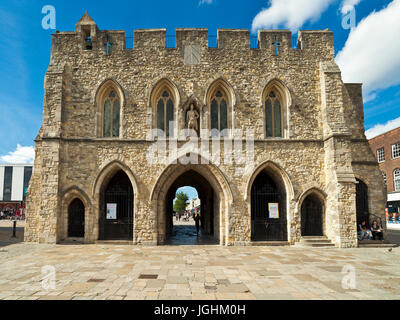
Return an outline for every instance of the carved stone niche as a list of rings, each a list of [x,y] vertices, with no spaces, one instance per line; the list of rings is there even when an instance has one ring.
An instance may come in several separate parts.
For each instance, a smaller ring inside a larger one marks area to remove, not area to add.
[[[183,105],[181,112],[181,117],[180,129],[191,129],[195,131],[198,137],[200,136],[201,122],[202,114],[199,100],[194,96],[192,95]]]

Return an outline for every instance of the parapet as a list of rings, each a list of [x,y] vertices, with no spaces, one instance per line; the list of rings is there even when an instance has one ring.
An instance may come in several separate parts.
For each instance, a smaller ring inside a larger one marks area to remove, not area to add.
[[[292,47],[292,33],[288,30],[259,30],[257,37],[257,46],[251,47],[251,38],[250,31],[246,29],[218,29],[217,34],[217,49],[232,50],[266,50],[274,54],[286,53],[292,50],[302,51],[307,55],[329,59],[334,57],[333,37],[333,33],[327,29],[326,30],[306,31],[300,31],[298,35],[298,44],[296,49]],[[69,52],[78,50],[85,51],[102,51],[108,54],[117,51],[126,49],[126,36],[125,31],[111,30],[100,30],[88,13],[85,14],[76,25],[75,32],[57,32],[53,35],[52,42],[52,53],[59,51],[64,52]],[[133,50],[144,50],[163,49],[167,48],[167,30],[164,28],[160,29],[138,29],[134,31]],[[175,33],[176,49],[182,49],[189,45],[193,45],[202,51],[209,48],[209,37],[208,29],[202,28],[178,28]]]
[[[246,29],[218,29],[217,34],[217,47],[225,49],[239,49],[241,48],[246,49],[250,49],[250,31]]]
[[[334,42],[333,33],[328,29],[323,30],[300,30],[298,34],[298,38],[297,43],[298,48],[307,52],[313,51],[322,55],[330,58],[334,58]]]
[[[147,48],[165,48],[166,46],[166,29],[138,29],[134,31],[134,48],[140,49]]]
[[[259,49],[264,49],[269,50],[276,54],[277,54],[282,50],[287,51],[288,49],[292,49],[292,33],[288,30],[259,30],[257,38],[257,45]]]

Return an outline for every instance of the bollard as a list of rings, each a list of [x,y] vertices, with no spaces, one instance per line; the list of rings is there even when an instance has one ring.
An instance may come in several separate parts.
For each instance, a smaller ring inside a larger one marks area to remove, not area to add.
[[[13,222],[13,233],[12,237],[15,238],[16,238],[16,225],[17,221],[15,219]]]

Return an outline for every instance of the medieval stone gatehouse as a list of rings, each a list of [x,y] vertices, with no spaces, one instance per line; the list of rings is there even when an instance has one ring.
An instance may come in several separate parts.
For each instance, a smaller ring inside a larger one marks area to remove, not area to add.
[[[202,222],[205,232],[211,235],[222,245],[247,245],[280,241],[295,244],[305,235],[325,236],[339,247],[357,247],[357,220],[381,217],[384,223],[385,194],[382,176],[364,134],[361,84],[344,84],[341,79],[341,73],[334,60],[333,34],[328,30],[299,32],[297,48],[293,48],[291,33],[285,30],[262,30],[258,32],[257,47],[251,48],[249,30],[225,29],[218,30],[217,47],[209,47],[207,29],[176,29],[176,47],[166,47],[166,29],[135,30],[133,49],[127,49],[125,31],[100,30],[87,13],[76,25],[76,32],[57,32],[52,36],[50,64],[45,79],[43,123],[36,140],[36,158],[28,196],[25,241],[56,244],[71,237],[84,239],[85,244],[101,240],[126,239],[135,244],[155,245],[164,243],[170,233],[172,224],[172,201],[178,187],[189,185],[197,189],[201,200]]]

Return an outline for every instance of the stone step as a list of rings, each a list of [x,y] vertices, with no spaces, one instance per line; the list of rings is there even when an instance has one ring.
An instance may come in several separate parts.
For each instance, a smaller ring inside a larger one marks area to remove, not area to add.
[[[301,239],[315,239],[326,240],[330,240],[325,236],[302,236]]]
[[[253,241],[252,243],[251,241],[251,246],[288,246],[289,244],[289,242],[287,241]]]
[[[358,242],[358,247],[362,247],[379,248],[391,248],[399,246],[397,244],[393,244],[386,240],[363,240]]]
[[[98,244],[113,245],[132,245],[134,244],[133,241],[129,240],[99,240],[94,243]]]
[[[302,243],[331,243],[331,240],[327,239],[307,239],[301,238],[300,241]]]
[[[335,247],[335,244],[334,244],[330,242],[299,242],[295,244],[296,246],[305,247]]]

